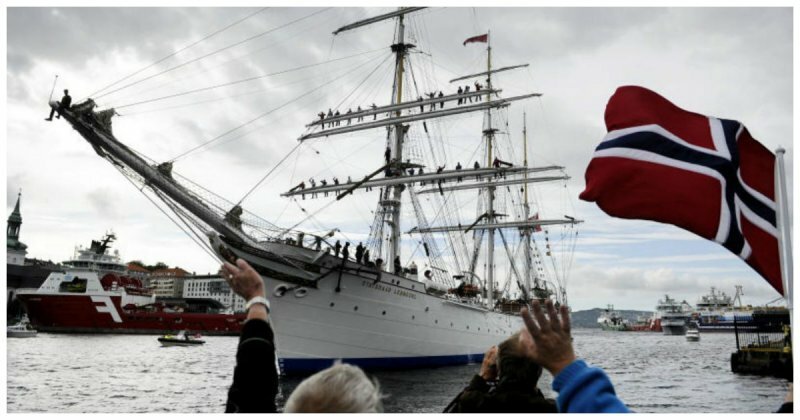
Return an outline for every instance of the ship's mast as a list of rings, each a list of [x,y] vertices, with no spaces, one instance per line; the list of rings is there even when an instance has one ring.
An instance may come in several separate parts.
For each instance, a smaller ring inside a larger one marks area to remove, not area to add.
[[[403,105],[402,101],[404,66],[404,62],[407,50],[414,47],[414,44],[405,44],[405,28],[404,19],[405,15],[425,8],[423,7],[401,7],[395,11],[347,25],[334,31],[334,35],[342,32],[394,18],[398,18],[397,41],[391,48],[396,57],[394,87],[390,101],[395,117],[391,126],[394,132],[393,144],[386,170],[391,172],[393,177],[400,177],[403,173],[403,139],[409,126],[404,124],[402,117]],[[400,183],[387,186],[379,201],[380,214],[389,215],[389,220],[384,220],[391,228],[387,258],[387,264],[392,264],[394,260],[400,253],[400,222],[401,198],[405,185]],[[335,132],[330,131],[302,136],[300,140],[331,134]],[[360,129],[353,126],[352,130]],[[382,232],[379,237],[382,242]],[[342,132],[348,132],[343,128]],[[381,226],[379,232],[383,231]]]
[[[525,275],[523,296],[530,296],[531,284],[530,286],[531,270],[531,236],[532,228],[524,229],[525,259]],[[527,173],[524,176],[524,220],[527,221],[529,217],[530,211],[528,196],[528,186],[527,182],[528,178]],[[526,113],[523,113],[523,128],[524,166],[528,168],[527,151],[527,136]]]
[[[391,216],[390,227],[391,227],[390,244],[387,264],[392,264],[396,257],[400,256],[400,221],[401,197],[404,185],[393,186],[391,200],[386,193],[387,199],[382,199],[381,204]],[[395,79],[396,92],[392,93],[391,104],[402,103],[403,81],[405,52],[411,45],[404,44],[404,34],[405,30],[404,15],[400,14],[398,18],[398,26],[397,43],[391,47],[396,56]],[[394,155],[393,160],[395,165],[391,166],[396,177],[402,175],[403,149],[402,151],[403,139],[407,127],[399,123],[394,126],[394,145],[393,149]],[[396,110],[396,116],[400,118],[402,110]]]
[[[487,282],[488,293],[487,302],[487,306],[490,310],[494,308],[494,243],[495,229],[491,227],[488,231],[487,256],[487,271],[488,269]],[[486,128],[484,132],[485,139],[487,143],[487,167],[491,167],[493,162],[492,151],[492,145],[494,134],[491,117],[491,109],[486,109]],[[488,187],[488,196],[487,223],[495,223],[494,202],[495,187],[492,185]],[[487,88],[490,92],[492,88],[491,75],[491,42],[490,32],[487,32]],[[489,92],[485,101],[489,102],[491,99]]]

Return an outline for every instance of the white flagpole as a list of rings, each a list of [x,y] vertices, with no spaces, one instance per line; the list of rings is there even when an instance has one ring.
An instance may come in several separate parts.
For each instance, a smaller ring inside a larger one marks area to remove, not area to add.
[[[778,232],[781,272],[784,295],[790,315],[790,326],[793,325],[793,266],[790,227],[788,201],[784,163],[784,155],[785,151],[781,146],[776,150],[775,181],[777,212],[776,210]]]

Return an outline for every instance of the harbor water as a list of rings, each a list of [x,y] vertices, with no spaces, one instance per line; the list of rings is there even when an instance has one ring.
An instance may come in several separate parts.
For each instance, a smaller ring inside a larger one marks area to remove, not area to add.
[[[56,413],[81,412],[216,413],[224,411],[227,390],[231,383],[238,337],[205,337],[206,344],[198,347],[160,347],[155,336],[120,335],[64,335],[40,333],[36,338],[7,340],[7,409],[9,413],[49,412]],[[660,413],[764,413],[776,411],[783,401],[788,382],[777,378],[735,375],[730,370],[730,353],[735,351],[735,339],[732,333],[702,334],[700,342],[687,342],[684,336],[665,336],[659,333],[614,332],[595,329],[578,329],[573,332],[575,349],[580,357],[606,370],[620,397],[633,411]],[[386,412],[440,412],[466,385],[479,366],[471,365],[431,369],[373,372],[386,396],[384,403]],[[303,378],[284,378],[281,386],[280,405]],[[550,387],[552,378],[545,372],[539,385],[547,396],[555,397]]]

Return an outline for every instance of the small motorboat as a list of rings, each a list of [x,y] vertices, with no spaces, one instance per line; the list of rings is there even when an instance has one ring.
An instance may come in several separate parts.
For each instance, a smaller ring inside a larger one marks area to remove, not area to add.
[[[692,323],[688,328],[686,332],[686,337],[687,341],[699,341],[700,339],[700,334],[699,329],[696,323]]]
[[[7,338],[27,338],[36,337],[37,331],[24,319],[14,325],[7,326]]]
[[[201,345],[205,343],[205,341],[201,340],[202,336],[199,334],[190,335],[182,331],[176,335],[165,335],[157,339],[161,344],[162,347],[177,346],[194,346]]]

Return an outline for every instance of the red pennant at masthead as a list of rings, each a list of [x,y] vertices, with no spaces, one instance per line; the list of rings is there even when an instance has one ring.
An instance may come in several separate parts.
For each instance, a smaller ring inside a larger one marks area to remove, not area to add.
[[[480,42],[487,43],[488,41],[488,33],[486,34],[471,37],[465,40],[463,43],[464,47],[467,43]]]
[[[629,219],[643,219],[672,224],[720,244],[738,256],[759,273],[777,291],[783,295],[779,258],[774,177],[775,155],[753,138],[741,123],[702,115],[681,109],[653,91],[637,86],[624,86],[618,88],[607,104],[605,118],[608,133],[597,147],[585,174],[586,188],[580,195],[581,200],[594,202],[609,215]]]

